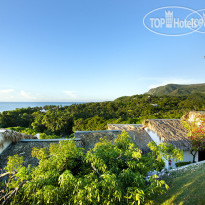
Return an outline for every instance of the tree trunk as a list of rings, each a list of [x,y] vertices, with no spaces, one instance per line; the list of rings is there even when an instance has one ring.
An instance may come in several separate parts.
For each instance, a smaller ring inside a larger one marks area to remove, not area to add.
[[[193,163],[197,162],[195,160],[195,159],[197,152],[198,151],[192,150],[191,153],[193,157]]]

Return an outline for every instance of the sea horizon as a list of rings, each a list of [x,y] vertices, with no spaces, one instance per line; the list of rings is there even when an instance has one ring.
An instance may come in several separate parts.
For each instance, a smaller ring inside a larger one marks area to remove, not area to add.
[[[0,112],[9,111],[16,110],[14,109],[20,108],[37,107],[43,107],[47,105],[64,106],[69,106],[73,104],[77,104],[90,103],[88,102],[0,102]]]

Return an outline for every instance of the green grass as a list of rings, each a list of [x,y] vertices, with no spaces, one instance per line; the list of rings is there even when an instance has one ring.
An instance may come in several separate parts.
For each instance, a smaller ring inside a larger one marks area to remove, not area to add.
[[[149,204],[156,205],[160,204],[167,205],[205,205],[205,164],[203,164],[196,166],[192,166],[188,168],[186,168],[186,170],[175,171],[170,174],[170,175],[165,177],[164,179],[170,187],[166,194],[159,196],[153,201]]]

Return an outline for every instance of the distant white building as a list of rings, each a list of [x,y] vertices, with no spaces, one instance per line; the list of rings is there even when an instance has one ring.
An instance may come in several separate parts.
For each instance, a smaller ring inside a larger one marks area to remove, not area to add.
[[[154,107],[159,107],[158,104],[150,104]]]

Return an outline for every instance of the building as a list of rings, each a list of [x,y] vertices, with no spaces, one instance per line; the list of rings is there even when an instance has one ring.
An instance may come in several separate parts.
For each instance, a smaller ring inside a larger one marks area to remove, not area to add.
[[[29,135],[22,133],[17,132],[12,130],[6,129],[0,129],[0,154],[8,147],[13,143],[15,143],[23,139],[37,139],[37,136]]]
[[[146,153],[150,151],[148,146],[146,145],[150,142],[153,141],[152,139],[146,131],[144,130],[142,125],[140,124],[108,124],[108,129],[109,131],[113,130],[119,130],[128,132],[129,136],[130,134],[131,139],[134,143],[136,145],[144,152],[142,153]]]
[[[182,149],[184,154],[182,162],[193,162],[193,156],[191,153],[192,144],[188,136],[188,130],[185,129],[181,122],[181,119],[148,119],[143,122],[143,125],[132,125],[134,124],[127,125],[123,125],[116,124],[108,125],[108,129],[117,130],[124,130],[128,132],[135,143],[137,145],[143,150],[147,150],[145,147],[149,141],[153,141],[157,144],[161,143],[161,142],[173,144],[176,148]],[[201,111],[195,112],[193,111],[182,117],[182,119],[186,119],[190,122],[194,123],[198,125],[201,125],[200,117],[203,116],[205,117],[205,112]],[[176,167],[175,163],[177,163],[171,159],[165,161],[165,168],[169,169],[174,168]],[[205,160],[205,151],[201,151],[195,155],[195,161],[200,161]]]
[[[143,124],[146,131],[154,141],[158,144],[162,142],[170,144],[169,143],[173,144],[176,148],[182,149],[184,154],[183,159],[184,162],[192,162],[193,160],[193,156],[190,151],[192,146],[189,138],[188,137],[188,132],[181,123],[181,120],[177,119],[148,119],[150,120],[145,120]],[[174,168],[176,167],[175,162],[170,159],[169,161],[165,159],[165,166],[168,170],[170,167]],[[196,161],[198,161],[198,152],[196,156]]]

